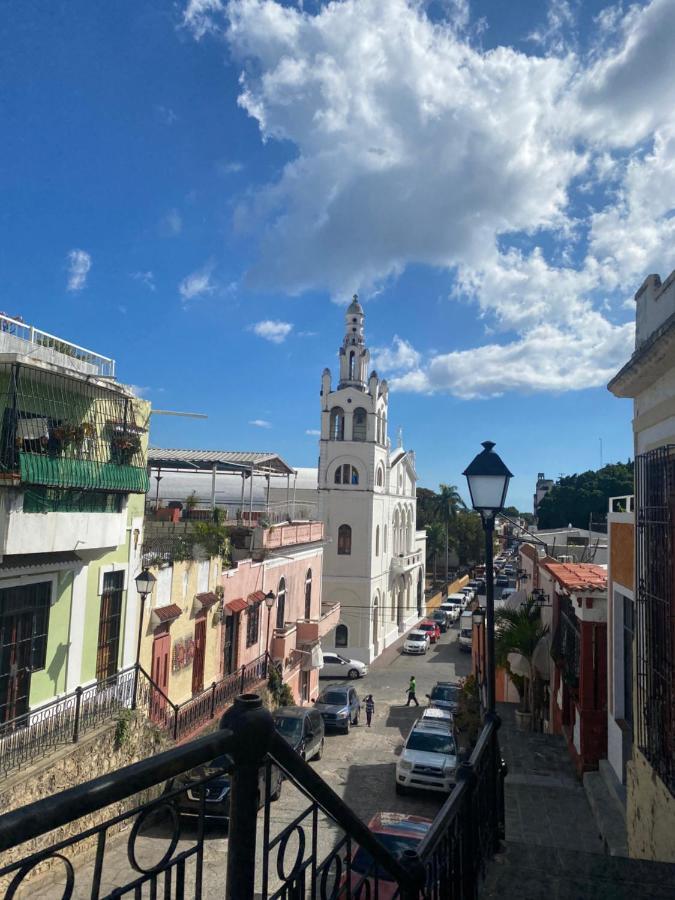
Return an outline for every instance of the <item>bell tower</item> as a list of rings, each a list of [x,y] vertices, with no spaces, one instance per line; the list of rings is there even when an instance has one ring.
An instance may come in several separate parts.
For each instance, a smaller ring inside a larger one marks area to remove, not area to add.
[[[345,335],[339,352],[340,360],[340,379],[337,390],[347,387],[353,387],[362,391],[367,391],[367,376],[370,357],[369,352],[365,345],[364,328],[364,312],[355,293],[345,315]]]

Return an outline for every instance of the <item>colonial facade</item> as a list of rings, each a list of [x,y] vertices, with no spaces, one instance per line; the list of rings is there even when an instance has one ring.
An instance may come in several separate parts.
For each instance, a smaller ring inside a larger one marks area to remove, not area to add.
[[[416,531],[416,476],[414,454],[400,446],[393,450],[388,436],[388,385],[373,371],[368,374],[370,356],[364,339],[364,313],[356,295],[345,313],[345,336],[339,351],[340,368],[338,386],[333,390],[330,369],[325,369],[322,377],[320,458],[318,475],[319,515],[325,525],[324,601],[341,605],[340,625],[324,640],[324,645],[369,662],[424,614],[425,533]]]

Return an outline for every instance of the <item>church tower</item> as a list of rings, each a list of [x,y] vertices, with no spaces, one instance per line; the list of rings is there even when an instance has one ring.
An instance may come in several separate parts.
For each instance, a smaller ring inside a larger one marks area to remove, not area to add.
[[[415,551],[415,477],[413,456],[399,447],[391,454],[388,433],[388,385],[373,371],[368,374],[370,355],[365,342],[365,313],[355,294],[345,314],[345,333],[339,351],[339,382],[333,391],[330,369],[323,371],[321,393],[321,434],[318,478],[319,514],[324,523],[327,542],[324,552],[323,593],[324,602],[341,602],[341,623],[324,642],[324,650],[333,647],[339,652],[369,662],[415,618],[423,596],[424,552]],[[417,560],[403,573],[399,561],[391,566],[394,554]],[[412,568],[418,569],[418,583],[412,584]]]

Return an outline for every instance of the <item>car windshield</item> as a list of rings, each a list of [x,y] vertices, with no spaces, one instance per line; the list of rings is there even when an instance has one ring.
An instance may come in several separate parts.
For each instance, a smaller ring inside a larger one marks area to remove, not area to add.
[[[456,700],[458,693],[458,688],[451,686],[435,686],[431,693],[431,700],[453,701]]]
[[[415,730],[410,735],[406,744],[406,749],[443,754],[455,755],[455,745],[453,737],[449,732],[441,731],[429,731]]]
[[[408,638],[409,641],[420,642],[425,640],[425,636],[422,634],[410,634]]]
[[[302,723],[301,719],[294,717],[274,716],[275,729],[288,741],[294,743],[299,739],[302,733]]]
[[[376,873],[379,881],[392,881],[391,875],[381,866],[377,865],[377,873],[370,853],[359,847],[352,861],[352,870],[360,874],[367,875],[374,878]],[[413,849],[421,841],[421,836],[414,836],[382,833],[376,831],[376,837],[389,851],[396,858],[401,852],[407,849]]]
[[[460,632],[460,636],[463,637],[472,637],[472,630],[470,629],[462,628]]]
[[[346,693],[339,691],[329,691],[331,690],[321,693],[317,702],[332,705],[346,705],[347,701]]]
[[[336,654],[336,657],[340,660],[346,663],[349,663],[350,661],[349,659],[339,654]]]

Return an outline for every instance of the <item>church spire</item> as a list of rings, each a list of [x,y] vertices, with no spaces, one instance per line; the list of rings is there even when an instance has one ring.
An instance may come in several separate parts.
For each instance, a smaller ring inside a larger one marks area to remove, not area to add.
[[[355,293],[345,315],[345,335],[339,352],[340,360],[340,382],[337,388],[352,387],[366,392],[367,385],[369,358],[369,352],[365,346],[364,327],[365,314],[356,294]]]

